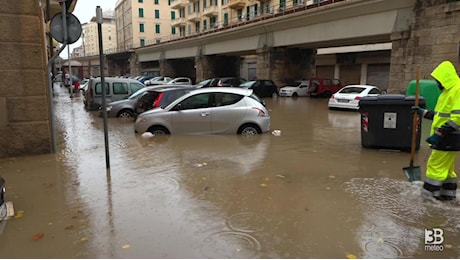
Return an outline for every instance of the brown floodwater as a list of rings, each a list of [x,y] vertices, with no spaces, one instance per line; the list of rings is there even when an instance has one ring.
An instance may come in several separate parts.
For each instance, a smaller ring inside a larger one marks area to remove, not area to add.
[[[450,203],[424,201],[420,195],[420,183],[409,183],[401,170],[409,165],[410,154],[406,152],[361,148],[361,118],[359,112],[327,110],[327,99],[303,98],[279,98],[266,100],[272,119],[272,130],[281,130],[280,136],[269,133],[253,137],[230,135],[176,136],[145,138],[134,134],[132,122],[112,118],[108,119],[110,172],[106,168],[103,120],[95,113],[84,110],[81,97],[69,98],[68,94],[58,89],[54,101],[58,151],[54,154],[0,159],[0,174],[6,181],[6,199],[13,202],[16,216],[0,224],[0,258],[353,258],[460,258],[460,206]],[[443,252],[425,251],[425,229],[440,228],[444,231]],[[423,140],[414,160],[424,173],[429,151],[428,146]],[[423,121],[422,139],[428,135],[429,121]]]

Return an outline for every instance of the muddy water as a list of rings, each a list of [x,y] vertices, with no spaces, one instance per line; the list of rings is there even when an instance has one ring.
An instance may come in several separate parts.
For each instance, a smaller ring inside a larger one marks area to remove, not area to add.
[[[106,168],[102,119],[94,113],[85,111],[80,97],[71,99],[63,92],[56,94],[55,104],[58,150],[56,154],[0,160],[0,172],[7,182],[7,200],[13,201],[17,215],[6,222],[0,237],[0,258],[343,258],[356,256],[362,258],[460,258],[460,206],[423,201],[420,197],[420,183],[410,184],[403,175],[402,168],[409,165],[410,155],[404,152],[361,148],[360,116],[357,112],[329,111],[325,99],[291,98],[267,99],[267,106],[271,111],[273,130],[281,130],[281,136],[269,134],[248,138],[237,136],[173,136],[147,139],[134,135],[132,122],[109,118],[110,172]],[[443,228],[444,233],[443,252],[426,252],[424,248],[424,228]],[[414,161],[424,169],[429,150],[424,142]],[[428,122],[424,122],[424,137],[427,133]]]

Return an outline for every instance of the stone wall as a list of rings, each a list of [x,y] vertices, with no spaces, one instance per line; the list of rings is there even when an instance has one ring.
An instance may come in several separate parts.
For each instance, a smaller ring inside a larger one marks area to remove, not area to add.
[[[47,79],[47,57],[44,28],[44,21],[38,1],[21,0],[5,1],[0,5],[0,56],[2,60],[0,66],[0,158],[47,153],[53,152],[52,135],[50,120],[49,87]]]
[[[412,80],[416,79],[416,68],[420,65],[421,75],[421,79],[431,79],[430,73],[442,60],[451,60],[460,72],[459,55],[460,31],[460,2],[451,2],[436,0],[437,1],[420,0],[417,4],[411,30],[410,32],[395,33],[392,37],[392,55],[391,59],[389,93],[405,93],[408,83]]]

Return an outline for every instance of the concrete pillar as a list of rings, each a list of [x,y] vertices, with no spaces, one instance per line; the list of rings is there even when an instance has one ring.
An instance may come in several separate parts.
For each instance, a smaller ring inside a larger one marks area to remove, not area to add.
[[[261,48],[257,50],[257,79],[272,79],[278,86],[282,86],[290,81],[302,79],[306,79],[312,77],[315,73],[316,50],[312,49],[308,49],[288,48],[285,47],[281,48]]]
[[[360,84],[364,84],[363,85],[367,84],[367,72],[368,64],[361,64],[361,69],[360,80]]]
[[[137,59],[137,56],[135,52],[132,52],[128,61],[129,61],[129,67],[130,65],[129,71],[130,69],[130,75],[132,76],[136,76],[141,75],[141,70],[140,65]]]
[[[197,82],[207,79],[217,77],[240,77],[240,58],[235,56],[221,56],[217,55],[207,56],[202,55],[195,58],[196,74],[196,78]]]

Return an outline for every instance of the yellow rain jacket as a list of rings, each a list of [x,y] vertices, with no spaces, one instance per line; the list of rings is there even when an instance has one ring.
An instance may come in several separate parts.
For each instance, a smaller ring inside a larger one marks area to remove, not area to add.
[[[432,148],[437,150],[452,151],[460,151],[460,133],[459,129],[460,123],[460,79],[453,64],[448,61],[444,61],[435,68],[431,74],[432,77],[441,83],[444,88],[437,101],[435,108],[435,116],[434,114],[430,136],[434,133],[437,128],[441,130],[447,126],[450,131],[443,132],[443,137],[441,141],[438,145],[433,145]]]

